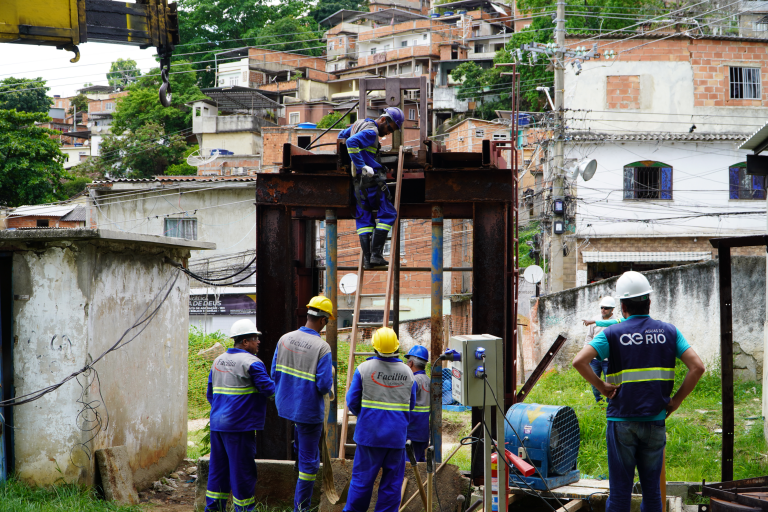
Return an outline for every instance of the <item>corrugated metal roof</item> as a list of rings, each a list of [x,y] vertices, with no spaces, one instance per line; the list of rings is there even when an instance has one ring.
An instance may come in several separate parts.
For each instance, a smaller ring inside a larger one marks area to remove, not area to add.
[[[592,251],[588,252],[582,252],[582,256],[585,263],[602,262],[674,262],[695,261],[710,260],[712,256],[710,251],[694,252],[613,252]]]
[[[210,182],[225,181],[252,182],[257,180],[256,176],[171,176],[158,176],[153,178],[141,179],[122,178],[107,180],[95,181],[89,185],[101,185],[113,183],[159,183],[175,181],[184,182]]]
[[[675,141],[696,142],[719,141],[744,141],[744,134],[736,133],[678,133],[660,132],[638,133],[616,134],[593,132],[589,132],[571,132],[567,135],[566,139],[570,141],[585,142],[618,141]]]
[[[26,205],[15,208],[8,213],[8,217],[40,216],[53,217],[61,217],[69,213],[76,208],[76,205],[72,204],[66,205]]]
[[[85,222],[86,220],[87,210],[85,207],[78,205],[72,211],[65,215],[61,219],[62,221]]]
[[[749,150],[753,150],[764,143],[768,137],[768,121],[764,126],[759,129],[745,140],[743,142],[737,149]]]

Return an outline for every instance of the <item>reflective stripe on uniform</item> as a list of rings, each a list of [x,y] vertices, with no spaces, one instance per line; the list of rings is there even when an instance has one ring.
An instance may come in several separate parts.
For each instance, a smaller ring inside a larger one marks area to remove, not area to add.
[[[374,227],[365,227],[357,229],[357,234],[359,235],[368,233],[372,233],[374,229]]]
[[[217,500],[227,500],[229,497],[229,493],[214,492],[214,491],[207,490],[206,493],[206,497]]]
[[[242,395],[258,393],[258,390],[254,387],[213,387],[213,394],[238,395]]]
[[[301,472],[299,472],[299,478],[300,480],[311,481],[315,481],[317,475],[315,474],[309,474]]]
[[[430,406],[415,406],[413,411],[416,412],[430,412]]]
[[[376,228],[377,229],[379,229],[387,231],[391,231],[392,227],[392,226],[387,224],[381,223],[377,223]]]
[[[675,374],[674,368],[655,367],[657,368],[644,368],[623,370],[617,373],[606,375],[606,382],[612,384],[620,384],[632,382],[659,381],[674,381]]]
[[[376,147],[368,146],[370,147],[361,148],[359,149],[364,150],[376,154],[378,150]]]
[[[295,377],[315,382],[316,376],[312,374],[298,370],[282,365],[276,365],[276,370],[287,374]]]
[[[362,407],[365,408],[385,410],[398,411],[404,411],[408,412],[410,409],[410,403],[395,403],[383,402],[368,400],[362,400]]]
[[[348,147],[348,153],[356,154],[360,152],[361,150],[360,148],[356,148]]]
[[[251,497],[246,499],[240,500],[236,498],[235,499],[233,495],[233,503],[238,506],[242,507],[247,506],[253,504],[255,504],[255,497]]]

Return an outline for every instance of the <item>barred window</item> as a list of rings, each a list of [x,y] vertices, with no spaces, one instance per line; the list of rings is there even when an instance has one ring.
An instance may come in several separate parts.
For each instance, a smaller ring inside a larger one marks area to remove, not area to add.
[[[648,161],[640,161],[628,165],[624,167],[624,199],[668,200],[672,199],[672,167],[660,162]]]
[[[760,88],[760,68],[729,67],[730,85],[730,99],[760,99],[761,95]]]
[[[165,236],[177,238],[182,238],[190,240],[197,240],[197,219],[192,219],[186,218],[182,219],[174,218],[165,218],[164,235]]]
[[[746,162],[742,162],[729,167],[729,199],[747,199],[766,200],[765,176],[750,175],[746,174]]]

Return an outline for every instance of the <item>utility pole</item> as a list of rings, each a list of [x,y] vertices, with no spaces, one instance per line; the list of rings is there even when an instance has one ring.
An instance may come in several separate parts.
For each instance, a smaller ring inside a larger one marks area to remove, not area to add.
[[[554,61],[554,95],[555,122],[554,139],[555,137],[552,174],[553,178],[552,197],[553,202],[558,199],[564,199],[564,171],[563,167],[564,155],[564,118],[563,114],[564,102],[565,26],[565,0],[557,0],[555,41],[557,48]],[[558,218],[556,213],[551,226],[551,250],[549,292],[555,292],[562,291],[564,287],[564,259],[563,255],[564,239],[563,233],[557,234],[555,230]]]

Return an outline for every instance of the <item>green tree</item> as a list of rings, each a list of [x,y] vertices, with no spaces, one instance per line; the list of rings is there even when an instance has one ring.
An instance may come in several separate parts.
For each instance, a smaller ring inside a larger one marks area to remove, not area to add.
[[[181,176],[192,176],[197,175],[197,167],[189,165],[186,160],[190,154],[199,149],[199,147],[197,144],[189,146],[183,155],[181,162],[170,165],[165,171],[164,175]]]
[[[136,179],[149,178],[159,175],[163,175],[168,167],[181,162],[187,149],[187,145],[182,137],[176,134],[166,135],[161,125],[150,121],[133,131],[122,135],[107,134],[100,145],[101,156],[89,159],[79,166],[78,173],[93,176],[104,176],[108,175],[113,178],[132,178]]]
[[[78,113],[88,112],[88,107],[89,101],[85,94],[81,93],[75,96],[69,101],[72,106],[68,109],[67,114],[71,115],[74,111],[73,106],[76,107]]]
[[[10,77],[0,81],[0,110],[10,110],[15,109],[20,112],[35,113],[43,113],[47,114],[54,101],[46,95],[50,88],[46,86],[46,81],[39,77],[35,79],[18,78]]]
[[[317,125],[317,129],[326,129],[331,127],[335,122],[341,118],[343,112],[337,112],[335,111],[326,115],[321,119]],[[352,123],[350,115],[348,115],[334,127],[336,129],[344,129]]]
[[[271,22],[292,16],[300,16],[311,8],[311,0],[288,0],[281,2],[273,2],[269,0],[178,0],[180,38],[185,44],[184,52],[208,52],[197,54],[195,68],[199,70],[201,86],[210,87],[215,85],[214,54],[229,49],[247,46],[265,45],[273,42],[261,38],[259,32]],[[322,33],[315,33],[318,45]]]
[[[110,86],[122,88],[135,81],[141,74],[139,69],[135,60],[119,58],[111,64],[110,71],[106,75]]]
[[[61,191],[60,182],[70,177],[62,166],[67,157],[60,152],[58,143],[49,137],[59,132],[34,125],[49,121],[47,114],[21,112],[14,110],[0,110],[0,204],[12,207],[28,204],[37,204],[56,201],[65,198]]]
[[[165,133],[172,134],[178,133],[187,128],[191,127],[192,117],[191,110],[185,107],[186,103],[204,98],[197,84],[196,74],[190,64],[181,64],[173,68],[175,74],[170,74],[170,80],[172,92],[172,103],[170,107],[163,107],[158,100],[158,91],[162,82],[159,76],[159,69],[153,69],[147,74],[128,86],[128,95],[117,100],[116,110],[113,115],[112,133],[119,135],[127,130],[134,132],[147,123],[154,123],[160,125],[164,129]]]
[[[364,0],[319,0],[309,14],[318,23],[340,10],[347,10],[368,11],[368,2]]]
[[[73,196],[81,192],[85,189],[87,184],[92,182],[92,180],[86,177],[74,177],[72,180],[66,181],[62,183],[61,188],[63,195],[68,198]]]
[[[255,43],[256,45],[269,44],[269,49],[275,51],[298,52],[303,55],[321,56],[324,45],[319,39],[320,29],[314,18],[310,17],[297,18],[292,16],[288,16],[269,23],[262,29],[254,29],[246,33],[246,37],[258,36],[260,42]]]

